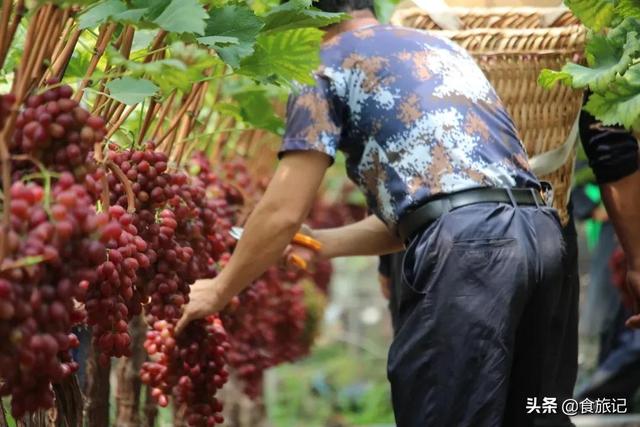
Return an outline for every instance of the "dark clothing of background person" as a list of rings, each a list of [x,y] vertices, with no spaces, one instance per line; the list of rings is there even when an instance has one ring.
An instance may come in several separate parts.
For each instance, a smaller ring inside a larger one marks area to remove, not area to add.
[[[595,175],[598,184],[604,184],[614,182],[632,174],[640,169],[640,161],[638,155],[638,142],[632,134],[619,127],[603,127],[589,112],[583,111],[580,120],[580,137],[591,167]]]

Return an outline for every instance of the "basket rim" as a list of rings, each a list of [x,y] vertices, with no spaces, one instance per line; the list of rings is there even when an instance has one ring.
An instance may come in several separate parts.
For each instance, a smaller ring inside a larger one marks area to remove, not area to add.
[[[552,36],[577,35],[587,34],[587,28],[582,25],[571,25],[559,27],[531,28],[478,28],[454,30],[421,30],[438,34],[455,35],[461,34],[471,36],[499,36],[503,37],[518,36]],[[414,27],[405,27],[407,28],[418,29]]]
[[[470,15],[491,15],[512,14],[531,15],[535,14],[544,15],[551,13],[564,12],[571,12],[570,9],[563,5],[557,6],[499,6],[495,7],[487,6],[451,6],[439,8],[436,11],[449,12],[453,12],[459,16]],[[414,14],[429,15],[429,10],[416,6],[412,6],[396,10],[394,15],[407,15]]]
[[[438,30],[463,30],[468,28],[453,28],[458,26],[448,22],[455,19],[462,26],[462,19],[494,19],[499,22],[506,19],[526,19],[537,18],[540,22],[535,27],[519,26],[495,26],[491,25],[471,28],[467,29],[487,28],[508,29],[542,29],[565,28],[580,25],[578,21],[569,23],[565,22],[561,25],[553,25],[568,15],[575,18],[570,9],[563,5],[546,7],[526,6],[502,7],[451,7],[438,5],[433,8],[414,6],[396,10],[390,20],[391,25],[406,26],[405,21],[423,18],[431,21],[436,25]],[[444,19],[444,25],[440,19]],[[444,28],[450,26],[451,28]]]

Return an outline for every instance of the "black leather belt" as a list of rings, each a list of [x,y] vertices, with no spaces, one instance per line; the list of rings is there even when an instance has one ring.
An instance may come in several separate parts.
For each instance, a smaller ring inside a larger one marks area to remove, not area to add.
[[[412,211],[404,215],[400,220],[398,224],[398,231],[399,235],[405,242],[417,232],[425,227],[446,213],[461,207],[481,203],[507,203],[512,204],[512,198],[510,197],[509,190],[502,188],[478,188],[449,194],[437,198],[429,201]],[[531,188],[515,188],[510,190],[516,205],[524,205],[547,206],[541,194],[538,190]]]

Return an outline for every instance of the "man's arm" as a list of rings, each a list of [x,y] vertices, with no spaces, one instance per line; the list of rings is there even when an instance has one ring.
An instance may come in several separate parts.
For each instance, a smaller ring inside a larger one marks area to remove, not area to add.
[[[628,291],[635,306],[634,311],[635,315],[628,319],[627,326],[640,328],[640,281],[640,170],[633,174],[617,181],[601,185],[602,197],[611,221],[612,222],[621,245],[626,255],[628,267],[627,280]]]
[[[358,222],[341,227],[329,229],[317,230],[313,231],[313,237],[319,241],[322,245],[320,255],[327,258],[351,256],[383,255],[399,251],[403,249],[403,243],[377,216],[372,215]]]
[[[177,334],[192,320],[204,317],[219,311],[236,295],[278,261],[307,216],[330,161],[327,155],[314,151],[291,152],[282,159],[265,193],[245,224],[243,236],[239,241],[228,264],[215,279],[198,280],[191,288],[190,299],[177,326]]]

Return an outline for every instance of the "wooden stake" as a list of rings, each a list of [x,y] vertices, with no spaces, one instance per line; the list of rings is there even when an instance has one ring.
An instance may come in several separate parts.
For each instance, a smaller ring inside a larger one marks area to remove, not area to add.
[[[132,113],[135,109],[137,105],[132,105],[127,108],[123,113],[118,115],[116,120],[108,125],[108,132],[105,138],[108,141],[113,135]],[[126,106],[125,104],[121,104],[123,111]]]
[[[94,73],[99,61],[107,47],[110,40],[116,29],[117,25],[116,23],[111,23],[103,26],[100,32],[94,53],[91,59],[91,61],[77,91],[74,96],[74,100],[78,101],[82,98],[84,90],[88,85],[92,74]]]
[[[81,34],[81,30],[75,30],[68,39],[64,45],[64,46],[59,54],[54,56],[53,63],[49,70],[49,73],[40,82],[41,86],[46,78],[50,78],[61,79],[71,59],[76,46]]]
[[[141,425],[140,411],[142,386],[139,373],[142,366],[146,358],[146,353],[143,347],[146,333],[146,325],[141,315],[134,317],[129,326],[132,341],[131,346],[133,355],[129,358],[123,358],[119,361],[117,370],[116,409],[116,418],[115,425],[122,427],[137,427]]]
[[[183,154],[185,150],[186,142],[184,141],[188,134],[191,127],[190,123],[192,118],[187,113],[182,117],[180,129],[175,140],[177,144],[175,149],[176,153],[174,159],[178,169],[181,164]],[[171,150],[171,148],[168,149]]]
[[[188,108],[192,105],[197,98],[198,93],[203,87],[201,83],[196,83],[193,87],[191,92],[183,98],[184,100],[182,105],[175,115],[166,133],[157,141],[157,145],[159,148],[166,139],[170,136],[177,127],[182,117],[186,112]]]
[[[7,31],[9,28],[9,21],[11,13],[13,6],[13,0],[3,0],[2,5],[2,12],[0,16],[0,54],[3,53],[5,44],[8,44],[6,40],[9,35]]]
[[[153,401],[151,394],[150,388],[145,386],[146,394],[146,402],[144,411],[145,413],[145,420],[144,427],[155,427],[158,411],[157,407]]]
[[[163,123],[168,113],[171,108],[177,92],[173,91],[166,101],[162,103],[160,114],[154,131],[151,137],[151,141],[156,141],[157,137],[159,136],[163,126]]]
[[[83,426],[83,398],[76,375],[73,375],[59,383],[53,384],[54,392],[55,390],[57,415],[56,426],[63,427]]]
[[[139,132],[137,143],[140,144],[142,143],[150,127],[152,121],[162,104],[158,104],[156,100],[152,99],[145,115],[141,128]]]
[[[4,46],[0,46],[0,69],[4,64],[5,60],[11,45],[14,38],[19,24],[21,20],[25,13],[24,0],[19,0],[15,8],[14,17],[8,30],[6,38],[4,44]]]
[[[87,363],[86,387],[86,397],[84,411],[84,418],[88,421],[88,425],[92,427],[110,427],[109,421],[110,371],[110,366],[105,368],[100,366],[98,362],[98,350],[92,345]]]

